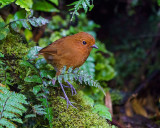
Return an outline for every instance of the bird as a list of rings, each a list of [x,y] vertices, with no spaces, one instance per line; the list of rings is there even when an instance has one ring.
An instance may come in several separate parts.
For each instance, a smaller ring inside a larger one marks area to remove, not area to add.
[[[43,55],[46,61],[53,66],[56,71],[56,76],[58,76],[61,74],[61,70],[62,70],[65,65],[67,68],[72,67],[73,69],[78,68],[82,65],[84,64],[84,63],[87,59],[92,49],[94,48],[98,49],[98,48],[95,44],[95,38],[91,35],[85,32],[79,32],[79,33],[61,38],[52,43],[39,51],[38,55]],[[64,98],[67,102],[67,109],[69,104],[70,105],[74,107],[70,101],[69,100],[64,89],[65,86],[61,83],[60,84],[60,85],[64,94]],[[73,96],[73,91],[76,95],[76,91],[72,84],[69,83],[69,81],[66,81],[70,88],[71,88],[72,94]],[[55,80],[53,78],[52,82],[54,86],[55,83]]]

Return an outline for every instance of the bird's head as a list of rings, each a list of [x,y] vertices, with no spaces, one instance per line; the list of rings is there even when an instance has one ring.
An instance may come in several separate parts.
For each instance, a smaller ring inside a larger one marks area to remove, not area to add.
[[[75,38],[77,43],[78,41],[78,43],[81,48],[88,49],[90,52],[92,49],[93,48],[99,49],[98,48],[95,44],[95,40],[93,36],[85,32],[79,32],[79,33],[72,35],[74,36],[74,40]]]

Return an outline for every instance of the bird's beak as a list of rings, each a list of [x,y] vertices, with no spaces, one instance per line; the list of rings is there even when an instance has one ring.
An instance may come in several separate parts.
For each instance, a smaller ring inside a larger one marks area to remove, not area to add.
[[[98,48],[95,44],[90,47],[94,48],[98,49]]]

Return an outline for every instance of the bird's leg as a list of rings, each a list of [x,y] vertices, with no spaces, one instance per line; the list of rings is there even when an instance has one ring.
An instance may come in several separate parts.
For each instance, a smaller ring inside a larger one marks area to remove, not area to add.
[[[69,100],[68,96],[67,96],[63,87],[63,85],[64,84],[60,83],[61,88],[64,94],[64,99],[66,100],[67,104],[67,109],[69,104],[70,105],[75,108],[77,107],[74,107],[70,101]]]
[[[56,81],[53,77],[52,82],[52,84],[55,85]]]
[[[69,85],[71,89],[72,95],[76,95],[77,93],[75,89],[72,84],[67,81],[66,81],[68,85]]]

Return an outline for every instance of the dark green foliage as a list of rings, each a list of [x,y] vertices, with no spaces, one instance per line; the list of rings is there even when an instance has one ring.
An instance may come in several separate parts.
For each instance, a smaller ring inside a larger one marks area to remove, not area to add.
[[[5,23],[1,17],[0,18],[0,40],[2,40],[6,37],[9,32],[10,31],[8,27],[5,27]]]
[[[72,20],[74,15],[79,15],[78,10],[82,8],[84,9],[85,13],[87,13],[89,7],[89,11],[91,11],[94,6],[93,4],[93,0],[79,0],[74,2],[67,6],[74,6],[74,8],[72,8],[68,11],[74,11],[72,12],[72,16],[71,20]]]
[[[28,0],[24,2],[20,0],[14,1],[10,0],[6,2],[7,1],[1,0],[3,1],[0,1],[1,5],[2,3],[1,7],[5,7],[4,6],[13,2],[15,2],[18,6],[19,4],[21,8],[25,8],[26,11],[30,11],[26,13],[24,10],[21,10],[15,13],[14,17],[10,19],[7,20],[8,24],[4,22],[4,21],[1,17],[0,20],[0,40],[4,39],[10,31],[10,27],[11,28],[16,31],[19,32],[20,32],[20,30],[23,26],[23,28],[31,30],[31,25],[35,27],[39,27],[48,23],[48,20],[42,17],[41,16],[37,18],[33,16],[33,10],[30,10],[32,6],[33,3],[32,0]]]
[[[112,119],[110,112],[109,112],[107,107],[103,105],[99,104],[98,104],[94,106],[93,111],[94,112],[99,114],[100,116],[105,118],[109,120],[113,120]]]
[[[26,11],[30,11],[31,7],[32,9],[32,4],[33,4],[32,0],[24,0],[26,1],[18,0],[14,1],[16,0],[2,0],[0,1],[1,5],[1,8],[7,5],[13,3],[11,2],[16,2],[14,3],[18,5],[22,8],[25,8]]]
[[[1,73],[0,81],[3,81],[0,83],[3,83],[5,85],[12,85],[18,82],[20,84],[22,84],[23,83],[22,78],[23,78],[25,74],[24,70],[23,70],[19,68],[16,68],[20,66],[21,59],[22,59],[28,50],[28,49],[25,44],[21,43],[23,42],[22,37],[18,34],[13,34],[9,33],[5,39],[4,39],[0,45],[0,51],[4,56],[0,58],[1,65],[0,68],[0,75]]]
[[[92,21],[87,20],[86,14],[81,14],[79,17],[79,21],[77,27],[68,26],[68,22],[70,22],[69,15],[64,20],[59,14],[54,16],[48,26],[46,28],[44,33],[42,37],[39,41],[40,47],[33,41],[31,41],[34,36],[36,28],[32,29],[32,27],[39,27],[48,23],[48,20],[39,16],[40,12],[43,16],[51,17],[50,16],[49,12],[54,12],[54,15],[60,11],[56,8],[58,4],[58,0],[29,0],[25,1],[19,0],[14,1],[10,0],[6,1],[0,1],[2,7],[3,7],[12,3],[16,8],[17,4],[20,7],[17,12],[14,12],[5,17],[5,21],[1,19],[0,24],[0,82],[20,92],[17,94],[23,93],[27,98],[29,103],[27,106],[27,111],[23,118],[20,117],[21,114],[18,113],[17,115],[16,121],[14,121],[18,127],[58,127],[63,125],[70,127],[74,126],[80,127],[81,125],[85,127],[95,126],[110,127],[107,123],[105,119],[110,119],[110,114],[106,115],[109,109],[103,109],[100,113],[98,107],[94,107],[94,100],[86,96],[79,94],[73,97],[71,94],[70,90],[65,88],[69,97],[69,99],[75,102],[77,109],[70,107],[67,109],[66,101],[58,96],[63,96],[62,91],[59,87],[59,82],[65,84],[65,81],[69,81],[75,86],[77,91],[81,86],[78,85],[89,85],[89,87],[93,86],[99,88],[94,88],[95,92],[91,92],[94,93],[103,90],[100,85],[101,83],[97,82],[95,73],[99,74],[97,68],[95,71],[96,63],[97,59],[103,56],[96,53],[98,51],[94,51],[81,69],[82,70],[73,69],[72,67],[68,69],[64,68],[61,75],[57,78],[57,83],[53,87],[52,80],[55,75],[55,71],[53,67],[45,61],[45,59],[40,56],[37,56],[38,52],[41,48],[46,46],[58,39],[64,36],[70,35],[82,31],[84,31],[89,33],[96,37],[95,29],[101,27]],[[74,6],[73,15],[78,13],[79,8],[84,8],[85,12],[93,8],[93,0],[81,0],[71,4]],[[19,32],[26,37],[25,38],[20,35],[16,32]],[[45,16],[41,11],[48,12]],[[112,66],[112,65],[109,60],[109,63],[104,63]],[[22,123],[22,119],[24,123],[21,125],[15,122]],[[105,62],[101,58],[101,63]],[[113,74],[109,79],[113,78]],[[12,101],[16,103],[16,99]],[[93,110],[97,112],[95,114]],[[60,121],[64,119],[64,122]],[[105,77],[110,77],[108,76],[102,76]],[[102,94],[103,95],[101,99],[105,96]],[[34,16],[38,16],[37,18]],[[105,71],[109,71],[110,69]]]
[[[23,25],[21,26],[23,27],[30,30],[32,29],[30,25],[30,24],[35,27],[38,27],[46,24],[47,22],[48,24],[48,20],[43,18],[43,17],[40,16],[39,18],[33,17],[32,17],[25,19],[21,19],[10,22],[9,25],[11,25],[12,29],[16,30],[14,31],[20,31],[17,29],[19,29],[17,24]]]
[[[44,0],[36,0],[36,1],[33,5],[33,9],[38,11],[51,12],[59,12],[59,10],[53,6],[53,5],[48,2]],[[53,0],[52,1],[55,3]],[[55,0],[55,1],[56,1],[57,0]],[[56,2],[56,4],[57,4],[57,3]]]
[[[0,126],[4,126],[8,128],[16,128],[16,124],[15,126],[14,122],[21,123],[23,123],[21,117],[24,112],[26,112],[26,108],[22,105],[25,104],[29,104],[26,101],[26,97],[23,95],[22,94],[9,91],[6,87],[1,87],[0,85]]]

